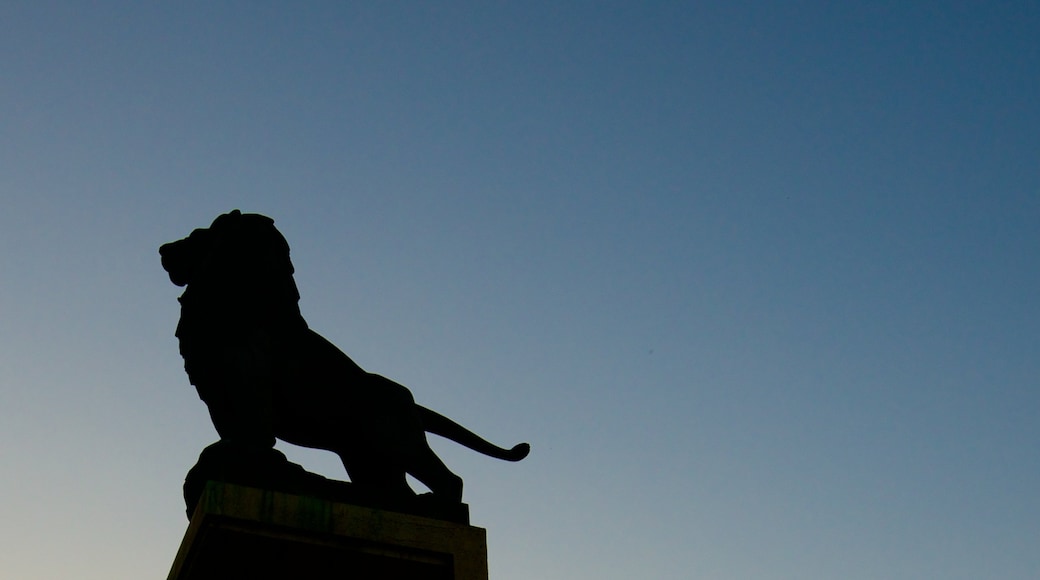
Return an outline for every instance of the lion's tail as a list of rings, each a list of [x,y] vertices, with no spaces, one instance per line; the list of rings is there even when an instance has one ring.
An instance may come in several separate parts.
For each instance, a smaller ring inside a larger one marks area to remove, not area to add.
[[[523,459],[529,454],[530,448],[529,443],[520,443],[509,449],[502,448],[487,441],[471,431],[448,418],[424,407],[417,405],[425,431],[444,437],[480,453],[499,459],[510,461],[519,461]]]

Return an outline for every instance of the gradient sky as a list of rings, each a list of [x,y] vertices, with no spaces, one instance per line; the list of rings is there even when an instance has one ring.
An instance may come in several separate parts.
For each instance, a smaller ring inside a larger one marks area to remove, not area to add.
[[[186,527],[180,488],[184,475],[216,433],[182,369],[175,338],[179,293],[161,269],[156,248],[234,208],[270,215],[290,241],[307,321],[366,368],[409,385],[417,400],[504,444],[530,440],[533,454],[521,464],[499,463],[432,437],[436,450],[464,479],[474,525],[488,528],[491,577],[497,580],[586,579],[1034,579],[1040,577],[1040,59],[1040,3],[1022,2],[254,2],[9,2],[0,11],[0,576],[17,580],[164,578]],[[346,477],[332,454],[280,445],[292,459],[328,476]]]

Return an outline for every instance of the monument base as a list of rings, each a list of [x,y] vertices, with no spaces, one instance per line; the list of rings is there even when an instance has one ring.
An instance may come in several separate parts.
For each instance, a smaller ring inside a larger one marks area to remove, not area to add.
[[[486,530],[469,525],[224,483],[209,482],[200,498],[167,580],[222,580],[242,578],[282,578],[304,580],[332,578],[434,580],[488,580]]]

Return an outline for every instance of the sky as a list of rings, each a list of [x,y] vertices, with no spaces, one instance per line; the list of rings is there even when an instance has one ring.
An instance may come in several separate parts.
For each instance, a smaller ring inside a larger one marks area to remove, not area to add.
[[[1040,270],[1040,5],[1035,2],[326,2],[13,2],[0,6],[0,508],[0,576],[27,580],[163,578],[187,526],[180,489],[185,474],[216,434],[182,367],[175,337],[179,292],[161,268],[157,248],[235,208],[271,216],[290,243],[304,317],[363,367],[409,386],[418,400],[502,444],[530,441],[532,455],[518,465],[496,461],[431,436],[434,449],[464,481],[473,524],[487,529],[492,579],[1034,579],[1040,576]],[[333,454],[278,444],[290,459],[328,477],[347,477]]]

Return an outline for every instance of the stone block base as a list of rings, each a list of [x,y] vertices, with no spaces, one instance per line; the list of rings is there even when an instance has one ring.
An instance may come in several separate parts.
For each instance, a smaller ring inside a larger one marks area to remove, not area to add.
[[[225,580],[247,578],[310,580],[333,578],[396,580],[488,580],[485,529],[462,524],[312,498],[210,481],[204,490],[167,580]]]

